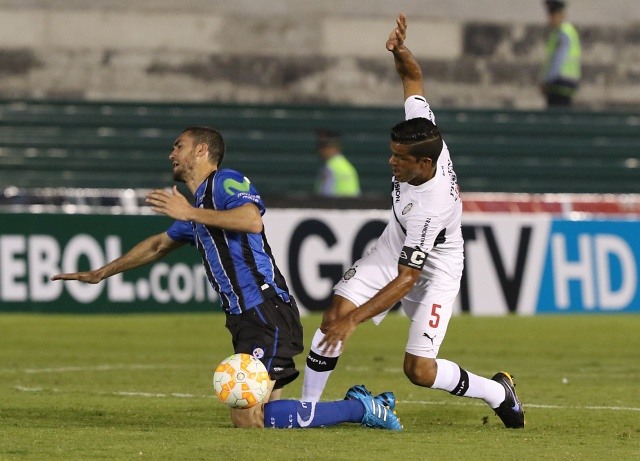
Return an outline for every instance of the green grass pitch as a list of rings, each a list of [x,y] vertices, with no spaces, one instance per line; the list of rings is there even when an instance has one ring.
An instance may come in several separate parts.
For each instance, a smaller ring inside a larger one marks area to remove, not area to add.
[[[515,375],[518,393],[526,409],[527,425],[524,430],[507,430],[484,403],[410,385],[401,370],[408,319],[392,314],[378,328],[370,323],[361,325],[351,339],[325,391],[324,399],[341,399],[350,385],[364,383],[375,393],[392,389],[398,398],[397,411],[406,429],[398,433],[368,429],[352,424],[306,430],[233,430],[227,409],[214,398],[211,382],[213,367],[232,352],[222,314],[77,316],[0,314],[0,459],[87,460],[91,459],[154,460],[427,460],[573,460],[640,459],[640,315],[597,315],[521,317],[453,317],[441,355],[480,375],[489,376],[502,369]],[[318,314],[304,318],[307,345],[320,319]],[[300,397],[300,378],[284,391],[284,398]],[[297,357],[298,368],[304,369],[304,353]]]

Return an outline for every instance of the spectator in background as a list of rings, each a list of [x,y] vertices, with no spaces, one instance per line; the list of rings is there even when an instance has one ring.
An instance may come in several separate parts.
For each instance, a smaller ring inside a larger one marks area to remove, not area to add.
[[[358,173],[354,167],[342,153],[339,133],[327,130],[319,130],[317,133],[317,151],[324,163],[316,182],[316,192],[321,195],[325,196],[342,197],[354,197],[360,195],[360,189]]]
[[[559,106],[570,106],[574,95],[578,87],[581,71],[580,67],[581,49],[579,36],[574,26],[566,20],[566,2],[562,0],[545,0],[544,3],[547,9],[549,25],[551,29],[546,46],[546,55],[542,72],[541,89],[546,98],[548,107]]]

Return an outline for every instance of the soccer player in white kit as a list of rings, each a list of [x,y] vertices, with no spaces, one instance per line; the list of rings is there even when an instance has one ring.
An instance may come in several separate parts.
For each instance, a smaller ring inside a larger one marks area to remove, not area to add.
[[[406,17],[401,13],[387,42],[387,49],[393,53],[396,68],[403,84],[405,103],[405,121],[393,127],[391,135],[392,207],[388,225],[367,255],[355,262],[336,285],[331,307],[324,313],[322,323],[313,338],[305,370],[302,401],[318,401],[331,372],[335,367],[344,343],[360,322],[371,319],[378,325],[392,306],[401,301],[403,310],[411,320],[404,361],[404,372],[411,382],[419,386],[445,390],[455,395],[482,399],[493,408],[507,428],[524,428],[524,410],[516,395],[512,377],[506,372],[499,372],[490,379],[476,375],[445,359],[437,358],[438,351],[444,339],[463,271],[463,240],[461,230],[462,204],[456,177],[448,149],[437,128],[434,115],[424,96],[422,72],[415,58],[404,44],[406,36]],[[387,403],[391,407],[395,406],[395,399],[391,396]],[[369,392],[363,386],[361,392]]]

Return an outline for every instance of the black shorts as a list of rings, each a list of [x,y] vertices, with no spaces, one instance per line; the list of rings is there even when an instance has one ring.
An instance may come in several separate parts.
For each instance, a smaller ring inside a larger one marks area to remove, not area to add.
[[[259,305],[238,315],[226,314],[226,327],[230,332],[235,353],[248,353],[261,360],[265,365],[272,380],[276,380],[275,389],[279,389],[296,379],[300,373],[296,369],[293,357],[301,353],[304,349],[302,328],[299,311],[293,297],[289,303],[284,302],[280,297],[276,296]]]

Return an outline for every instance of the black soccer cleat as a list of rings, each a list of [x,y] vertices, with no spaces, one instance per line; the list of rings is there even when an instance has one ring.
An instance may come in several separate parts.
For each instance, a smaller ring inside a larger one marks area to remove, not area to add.
[[[505,400],[496,408],[494,408],[495,413],[502,421],[507,428],[524,428],[525,424],[525,416],[523,407],[516,394],[515,389],[515,383],[509,373],[502,371],[493,376],[491,379],[499,383],[504,387],[506,396]]]

